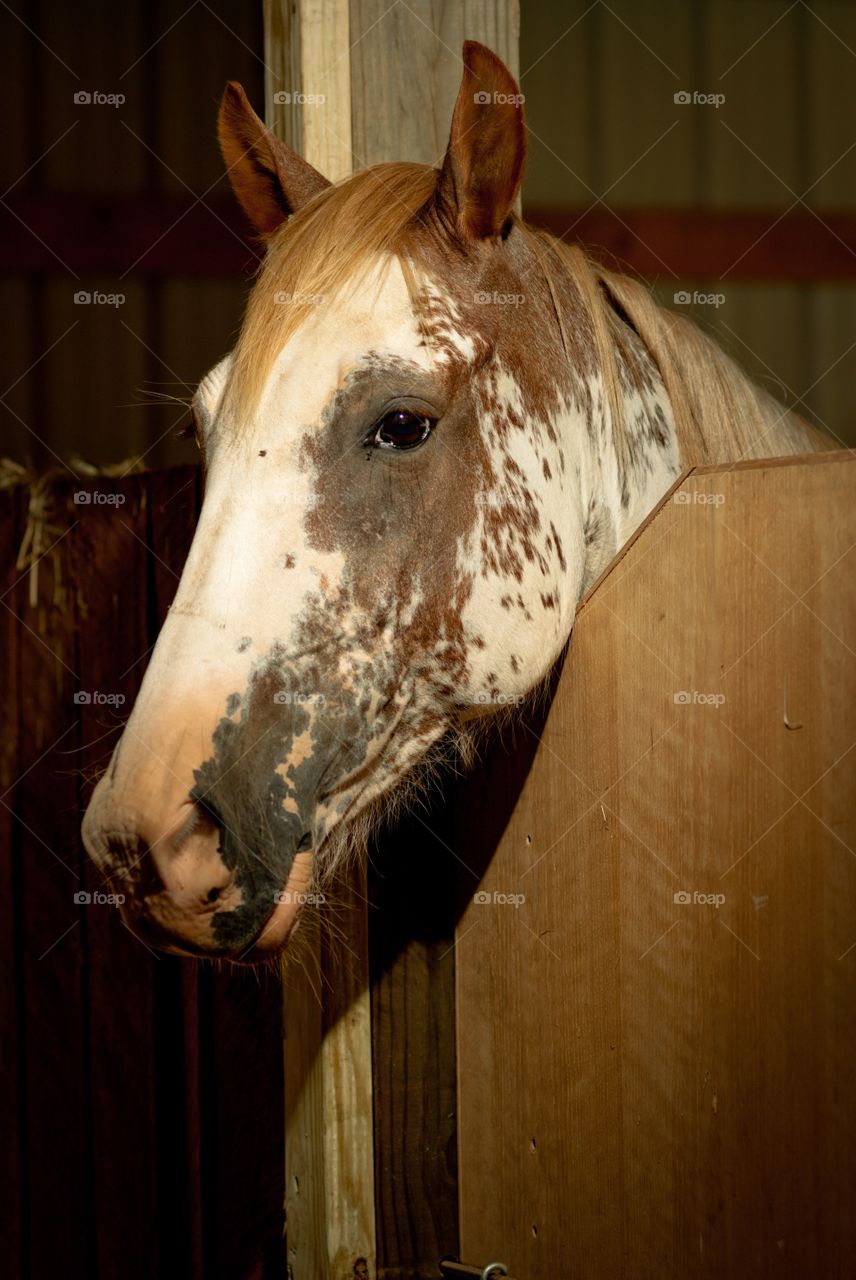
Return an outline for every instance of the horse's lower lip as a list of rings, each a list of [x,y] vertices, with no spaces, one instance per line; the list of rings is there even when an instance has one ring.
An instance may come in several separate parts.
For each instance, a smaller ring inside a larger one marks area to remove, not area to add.
[[[299,911],[299,907],[286,902],[278,902],[273,912],[259,936],[245,955],[260,954],[267,954],[284,946],[295,924]]]
[[[245,952],[236,958],[241,960],[268,955],[281,949],[287,942],[299,916],[303,899],[308,889],[312,858],[312,850],[302,850],[296,857],[280,897],[260,934]]]

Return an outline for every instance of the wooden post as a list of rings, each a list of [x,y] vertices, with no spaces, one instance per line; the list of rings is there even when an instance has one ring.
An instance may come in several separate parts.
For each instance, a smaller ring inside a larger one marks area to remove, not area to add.
[[[460,54],[464,38],[480,39],[517,71],[519,21],[517,0],[466,0],[447,8],[422,0],[392,7],[380,0],[265,0],[266,114],[270,126],[332,181],[371,164],[402,159],[438,165],[444,152],[462,68]],[[370,1278],[381,1265],[390,1275],[397,1265],[424,1267],[437,1260],[376,1256],[372,1089],[372,1038],[365,872],[360,869],[336,896],[351,908],[336,914],[343,936],[338,956],[317,942],[322,994],[319,1001],[298,972],[286,978],[284,1025],[286,1088],[286,1206],[289,1268],[294,1280],[351,1278],[357,1257],[365,1256]],[[451,948],[453,929],[450,901],[447,945],[415,943],[399,961],[421,975],[424,1007],[425,968]],[[434,1236],[413,1223],[413,1204],[401,1216],[412,1236],[413,1248],[432,1249]],[[396,985],[396,960],[381,981]],[[405,1046],[424,1043],[424,1035],[402,1039]],[[447,962],[443,980],[451,992],[451,970]],[[402,1009],[400,972],[395,1005]],[[432,1206],[424,1205],[423,1218],[432,1218]],[[455,1062],[449,1036],[449,1064]],[[421,966],[413,957],[422,948]]]

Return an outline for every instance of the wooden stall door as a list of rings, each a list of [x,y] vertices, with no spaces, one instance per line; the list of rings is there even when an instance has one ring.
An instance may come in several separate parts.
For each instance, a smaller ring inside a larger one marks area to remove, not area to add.
[[[500,1259],[520,1280],[667,1280],[680,1277],[846,1277],[856,1267],[856,1141],[852,1081],[856,993],[856,821],[854,806],[856,660],[854,458],[844,453],[693,472],[674,492],[583,604],[560,685],[519,798],[457,932],[457,971],[461,1253],[469,1261]],[[475,784],[458,842],[475,856],[509,788],[510,758],[495,757]]]

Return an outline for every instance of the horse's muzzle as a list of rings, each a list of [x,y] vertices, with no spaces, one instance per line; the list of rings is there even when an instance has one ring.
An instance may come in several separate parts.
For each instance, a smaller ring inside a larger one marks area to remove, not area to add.
[[[83,836],[87,851],[109,880],[111,891],[118,895],[123,923],[148,946],[180,955],[204,957],[224,957],[250,964],[259,962],[288,943],[309,884],[313,854],[307,849],[295,852],[284,885],[262,850],[245,849],[241,861],[230,868],[223,857],[223,834],[214,816],[189,798],[162,819],[115,800],[107,777],[97,787],[84,819]]]

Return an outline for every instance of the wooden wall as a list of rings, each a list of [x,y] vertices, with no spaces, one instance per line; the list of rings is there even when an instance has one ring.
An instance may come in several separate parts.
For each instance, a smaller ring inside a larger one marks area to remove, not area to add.
[[[0,13],[0,59],[7,106],[0,214],[5,245],[2,286],[7,338],[2,358],[2,453],[41,469],[75,455],[103,463],[143,454],[148,466],[193,459],[193,448],[176,440],[174,430],[186,416],[181,406],[152,404],[157,395],[188,397],[205,371],[230,348],[240,321],[246,285],[237,263],[253,263],[225,181],[215,135],[216,110],[226,79],[240,79],[258,106],[263,103],[262,4],[178,4],[168,0],[117,5],[97,0],[76,7],[53,0],[15,0]],[[121,306],[75,305],[75,293],[97,291],[126,297]],[[122,106],[74,103],[75,92],[125,94]],[[196,262],[184,235],[189,221],[207,248],[207,262]]]
[[[823,0],[789,6],[774,0],[662,0],[589,5],[586,0],[530,0],[521,7],[521,73],[531,134],[525,206],[557,231],[572,226],[587,208],[600,217],[581,224],[607,252],[643,265],[663,303],[672,306],[677,292],[725,295],[721,305],[697,305],[690,309],[758,379],[848,443],[856,441],[856,226],[852,218],[856,188],[856,79],[856,6]],[[721,106],[674,104],[675,92],[723,93]],[[721,222],[726,214],[766,211],[760,226]],[[805,281],[799,261],[812,260],[819,279]],[[640,209],[664,215],[641,225],[632,213]],[[633,245],[626,227],[639,228],[646,245]],[[699,219],[698,214],[719,215],[719,227]],[[716,273],[703,277],[703,262],[715,262]],[[765,255],[765,244],[776,243],[778,254]],[[688,270],[693,253],[700,268]]]
[[[753,1276],[844,1280],[853,1272],[856,1120],[850,1077],[856,1039],[856,822],[854,818],[854,569],[853,458],[839,453],[773,463],[698,469],[675,490],[585,600],[545,726],[523,725],[521,751],[492,754],[461,796],[454,842],[481,882],[464,877],[456,946],[461,1254],[469,1262],[499,1260],[524,1280]]]
[[[0,1087],[0,1226],[4,1276],[19,1280],[180,1277],[184,1280],[277,1280],[284,1274],[283,1221],[281,994],[277,977],[154,954],[125,930],[111,905],[74,898],[103,888],[82,847],[78,830],[93,782],[107,762],[135,694],[189,545],[200,496],[196,467],[110,481],[53,476],[32,490],[22,484],[0,491],[0,526],[4,548],[0,609],[4,730],[0,752]],[[73,494],[95,490],[123,498],[121,505],[75,505]],[[27,544],[27,529],[45,554],[31,570],[13,552]]]

